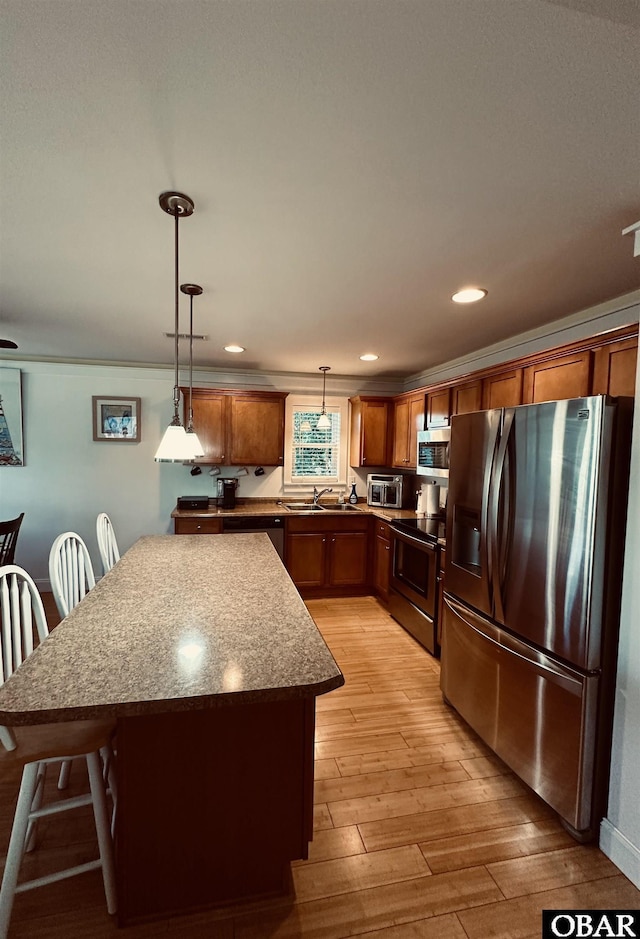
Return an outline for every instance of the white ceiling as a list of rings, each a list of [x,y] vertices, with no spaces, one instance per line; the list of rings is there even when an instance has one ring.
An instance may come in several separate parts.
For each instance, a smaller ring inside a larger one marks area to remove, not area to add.
[[[193,348],[195,365],[316,373],[326,363],[336,375],[404,377],[636,289],[640,282],[640,262],[621,230],[640,219],[639,0],[123,0],[2,0],[1,129],[1,335],[20,344],[16,357],[48,356],[72,359],[171,364],[174,344],[162,334],[173,329],[173,221],[157,204],[162,190],[182,190],[195,201],[195,214],[180,223],[180,280],[200,283],[205,293],[194,301],[194,331],[210,337]],[[478,306],[456,307],[448,297],[466,283],[486,286],[490,296]],[[232,357],[221,348],[231,341],[246,346],[245,355]],[[381,355],[377,363],[361,363],[358,354],[372,350]],[[188,327],[188,300],[183,298],[181,329]]]

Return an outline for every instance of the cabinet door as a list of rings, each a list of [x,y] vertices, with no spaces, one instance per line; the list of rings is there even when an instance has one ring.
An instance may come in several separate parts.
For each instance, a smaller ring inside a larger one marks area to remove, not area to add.
[[[388,601],[391,566],[391,541],[389,535],[389,527],[385,523],[381,523],[376,522],[375,531],[373,584],[375,592],[386,602]]]
[[[364,586],[367,582],[368,539],[366,532],[341,532],[335,531],[330,536],[330,544],[328,582],[329,586]]]
[[[290,533],[287,538],[286,549],[286,563],[287,569],[294,583],[301,587],[319,587],[324,585],[325,577],[327,538],[331,536],[324,533]]]
[[[204,450],[204,456],[197,462],[209,464],[216,463],[222,464],[228,459],[225,446],[226,438],[226,425],[228,396],[208,389],[193,389],[193,425]],[[188,400],[185,396],[185,418],[188,414]]]
[[[523,403],[528,404],[588,396],[591,385],[591,351],[587,350],[579,353],[565,355],[539,364],[526,367],[524,371]]]
[[[414,470],[417,465],[417,437],[418,431],[424,429],[425,419],[425,395],[423,393],[409,398],[409,414],[408,418],[409,428],[408,453],[408,467]]]
[[[439,561],[439,567],[437,581],[437,621],[436,625],[437,633],[437,644],[441,647],[442,641],[442,628],[444,613],[444,588],[446,553],[445,548],[440,548]]]
[[[523,371],[521,367],[483,379],[482,385],[482,409],[489,409],[518,406],[522,404]]]
[[[426,400],[426,410],[425,419],[426,427],[428,428],[448,425],[450,421],[450,389],[446,389],[434,392],[428,394]]]
[[[275,466],[283,464],[284,444],[284,398],[266,398],[260,395],[234,395],[230,397],[229,412],[229,453],[227,461],[231,465],[242,464]]]
[[[394,430],[392,463],[393,467],[407,468],[409,464],[409,399],[404,398],[394,402]]]
[[[637,336],[594,349],[594,368],[592,388],[592,394],[608,394],[614,396],[634,396],[635,390],[638,344]]]
[[[362,466],[389,466],[389,419],[390,403],[389,399],[356,397],[350,400],[352,408],[351,416],[350,465],[355,467]]]
[[[451,414],[454,415],[473,412],[481,410],[482,402],[482,386],[481,381],[477,380],[464,383],[453,388],[452,397]]]

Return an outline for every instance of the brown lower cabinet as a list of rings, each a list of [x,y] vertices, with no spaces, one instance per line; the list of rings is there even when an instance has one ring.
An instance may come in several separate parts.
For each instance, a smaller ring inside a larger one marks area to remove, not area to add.
[[[391,549],[391,533],[390,526],[386,523],[374,518],[373,575],[373,586],[375,594],[384,602],[388,604],[392,556]]]
[[[369,537],[370,519],[367,515],[353,515],[344,519],[335,515],[321,517],[313,516],[290,518],[286,519],[285,564],[290,575],[303,597],[342,595],[362,595],[368,591],[369,579]]]

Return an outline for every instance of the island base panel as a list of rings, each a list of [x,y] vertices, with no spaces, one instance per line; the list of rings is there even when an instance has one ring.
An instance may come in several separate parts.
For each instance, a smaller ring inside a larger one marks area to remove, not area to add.
[[[313,826],[313,777],[314,699],[308,699],[223,707],[206,710],[119,719],[117,735],[118,767],[118,801],[116,853],[120,926],[289,890],[290,880],[289,861],[307,857]]]

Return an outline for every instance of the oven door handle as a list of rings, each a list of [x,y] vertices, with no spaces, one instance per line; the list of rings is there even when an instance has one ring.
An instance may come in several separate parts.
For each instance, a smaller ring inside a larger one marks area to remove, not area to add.
[[[392,525],[391,527],[396,537],[402,540],[410,541],[426,552],[434,554],[436,553],[436,546],[429,542],[409,534],[396,528]]]

